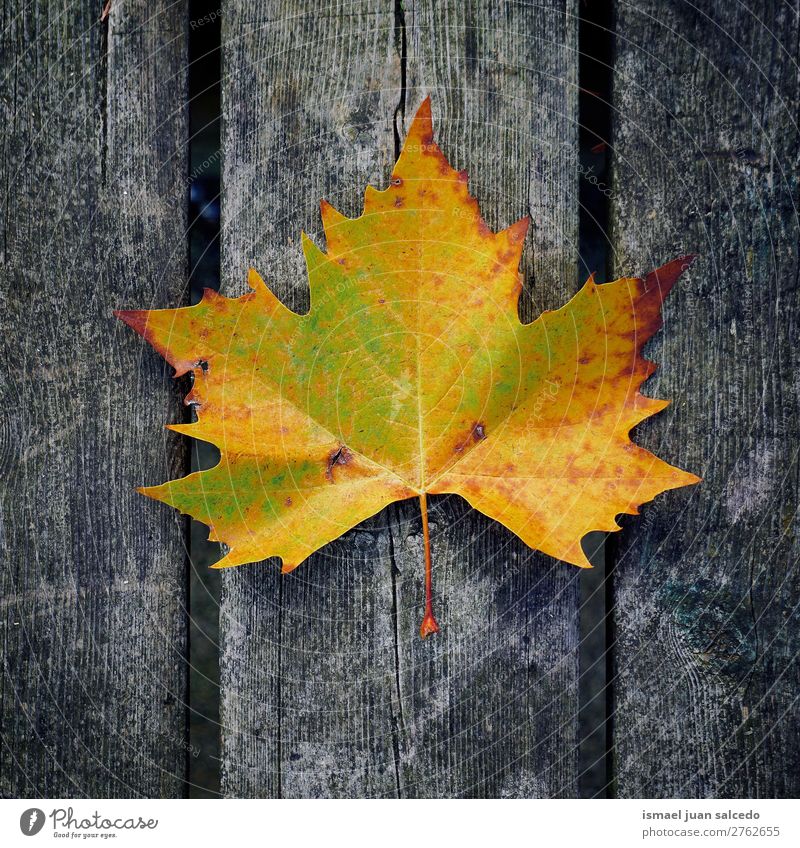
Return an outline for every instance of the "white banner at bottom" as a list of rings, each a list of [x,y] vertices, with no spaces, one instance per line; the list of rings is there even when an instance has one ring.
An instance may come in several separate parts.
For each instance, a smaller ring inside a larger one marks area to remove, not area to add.
[[[168,846],[276,846],[345,843],[353,848],[466,845],[583,846],[590,848],[624,848],[628,846],[717,846],[771,846],[775,848],[800,845],[800,802],[793,800],[686,801],[614,800],[288,800],[21,800],[0,800],[0,843],[4,846],[101,842],[112,845]]]

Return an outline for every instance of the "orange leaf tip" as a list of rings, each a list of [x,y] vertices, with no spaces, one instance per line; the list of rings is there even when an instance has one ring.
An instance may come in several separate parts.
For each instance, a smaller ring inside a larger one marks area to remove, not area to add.
[[[645,289],[649,292],[657,288],[662,301],[664,300],[682,274],[691,267],[697,258],[697,254],[687,254],[671,261],[647,274],[645,278]]]
[[[433,130],[431,100],[430,96],[426,96],[420,105],[411,124],[404,147],[415,142],[425,146],[433,143]]]
[[[121,320],[141,336],[146,336],[146,332],[149,314],[147,310],[114,310],[113,314],[117,319]]]

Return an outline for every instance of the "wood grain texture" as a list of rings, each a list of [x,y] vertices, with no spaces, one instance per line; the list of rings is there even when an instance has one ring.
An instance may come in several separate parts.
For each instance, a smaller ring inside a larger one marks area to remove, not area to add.
[[[395,794],[395,630],[392,618],[392,576],[387,564],[390,540],[385,517],[378,517],[319,552],[294,573],[282,577],[274,561],[224,572],[220,620],[221,652],[222,793],[239,797],[385,796]],[[305,267],[300,248],[300,230],[305,230],[319,245],[324,243],[318,208],[323,197],[347,215],[358,215],[366,183],[381,184],[394,159],[393,117],[400,95],[400,53],[393,9],[387,2],[339,2],[313,8],[297,0],[278,3],[252,3],[228,9],[223,19],[223,132],[222,279],[225,294],[244,291],[248,266],[256,267],[279,297],[298,312],[309,308]]]
[[[2,751],[0,755],[0,792],[8,797],[171,796],[181,795],[186,755],[185,717],[183,520],[134,493],[134,486],[183,473],[185,451],[178,439],[166,437],[162,425],[183,415],[177,386],[167,379],[164,363],[112,317],[112,309],[133,305],[164,306],[181,302],[185,285],[186,166],[185,9],[181,4],[136,2],[114,5],[107,23],[99,23],[99,3],[6,3],[2,39],[6,79],[2,87],[3,282],[0,333],[2,348],[2,615]]]
[[[414,634],[421,604],[421,540],[412,505],[401,513],[406,522],[393,527],[401,642],[399,660],[404,732],[401,736],[402,790],[409,796],[573,797],[577,794],[578,640],[578,570],[530,550],[522,541],[454,496],[430,498],[435,581],[442,633],[424,644]],[[403,2],[407,49],[406,88],[401,117],[406,128],[423,96],[432,96],[437,140],[454,166],[468,170],[471,188],[489,225],[497,231],[526,214],[532,219],[521,266],[527,289],[520,308],[525,320],[564,303],[578,289],[577,116],[577,3]]]
[[[799,328],[798,293],[798,3],[767,2],[754,5],[674,2],[617,5],[617,55],[614,73],[613,214],[614,273],[642,273],[681,253],[696,251],[701,257],[667,302],[664,329],[649,351],[662,368],[647,387],[649,395],[674,399],[670,409],[640,427],[639,440],[668,460],[705,477],[699,487],[663,497],[626,524],[615,571],[616,666],[614,732],[617,795],[627,797],[797,797],[800,787],[800,724],[798,720],[798,603],[800,596],[797,525]]]
[[[422,531],[416,501],[395,505],[315,555],[297,571],[282,577],[273,562],[223,574],[222,655],[223,792],[230,796],[570,796],[577,792],[577,570],[534,555],[509,533],[454,498],[437,498],[431,506],[436,599],[443,632],[423,643],[417,635],[423,607]],[[349,216],[359,214],[364,185],[384,186],[406,127],[424,93],[432,94],[437,137],[451,161],[474,174],[472,185],[490,224],[497,229],[531,211],[534,221],[525,273],[538,308],[554,305],[577,288],[576,33],[573,4],[536,6],[485,3],[441,4],[342,2],[309,11],[306,4],[287,0],[278,4],[256,3],[227,11],[223,23],[223,282],[226,293],[243,290],[248,264],[257,268],[280,297],[298,311],[309,307],[298,236],[301,228],[323,244],[317,201],[324,197]]]

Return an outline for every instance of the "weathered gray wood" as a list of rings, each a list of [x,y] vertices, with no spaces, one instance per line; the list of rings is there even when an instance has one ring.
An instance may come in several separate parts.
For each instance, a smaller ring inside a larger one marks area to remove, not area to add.
[[[294,573],[282,577],[274,562],[224,572],[220,620],[221,656],[222,789],[228,796],[384,796],[396,793],[395,716],[398,709],[395,681],[395,628],[392,617],[392,576],[388,564],[389,536],[381,516],[318,553]],[[308,309],[306,273],[299,240],[301,229],[324,245],[318,205],[323,196],[349,216],[358,214],[366,183],[381,184],[394,158],[393,120],[400,93],[400,52],[392,4],[370,0],[313,6],[299,0],[242,4],[227,9],[223,19],[223,154],[222,260],[224,293],[244,290],[248,266],[256,267],[276,293],[298,312]]]
[[[395,558],[398,568],[399,676],[403,708],[400,739],[402,792],[410,796],[544,797],[577,795],[578,657],[578,570],[531,551],[518,538],[455,497],[430,499],[437,596],[443,631],[424,644],[415,635],[422,603],[421,532],[415,503],[403,508],[400,521],[392,524]],[[437,141],[457,168],[467,168],[471,187],[490,226],[497,230],[528,214],[532,221],[521,268],[528,288],[522,312],[527,318],[564,303],[577,289],[578,247],[577,158],[577,4],[421,0],[403,3],[407,50],[407,85],[401,114],[407,127],[424,95],[432,96]]]
[[[222,612],[223,791],[232,796],[484,796],[575,795],[577,767],[577,570],[535,556],[507,532],[454,499],[434,499],[431,512],[440,634],[422,643],[418,635],[423,599],[421,526],[416,502],[395,505],[324,550],[290,575],[281,577],[273,562],[225,573]],[[329,4],[319,9],[288,0],[277,4],[253,3],[226,10],[223,26],[223,282],[227,293],[243,290],[247,265],[254,265],[293,309],[307,309],[307,289],[298,238],[301,228],[323,243],[317,203],[323,196],[348,215],[359,214],[364,184],[386,185],[397,147],[410,118],[425,92],[432,95],[437,135],[451,161],[473,172],[472,186],[492,227],[505,226],[530,211],[534,220],[525,271],[538,308],[554,305],[575,289],[577,264],[576,113],[576,20],[561,7],[481,4],[396,4],[374,0]]]
[[[176,305],[186,284],[185,9],[181,4],[140,1],[114,5],[107,23],[99,23],[101,3],[6,3],[2,37],[4,80],[1,90],[3,218],[2,236],[3,302],[0,318],[2,377],[2,618],[2,751],[0,755],[0,793],[9,796],[175,796],[181,794],[185,760],[184,581],[183,519],[135,494],[134,486],[183,474],[185,450],[161,426],[182,416],[178,387],[165,378],[164,362],[111,316],[113,308]]]
[[[642,273],[679,254],[695,250],[701,258],[668,300],[664,329],[648,352],[662,367],[647,388],[650,395],[674,399],[672,408],[640,428],[638,440],[669,460],[706,478],[699,487],[663,496],[624,530],[616,568],[616,664],[614,733],[618,795],[638,797],[796,797],[800,791],[800,723],[798,719],[798,602],[800,598],[797,525],[799,328],[797,182],[800,141],[798,134],[798,2],[760,2],[751,11],[742,4],[645,2],[618,5],[614,101],[613,263],[616,273]]]

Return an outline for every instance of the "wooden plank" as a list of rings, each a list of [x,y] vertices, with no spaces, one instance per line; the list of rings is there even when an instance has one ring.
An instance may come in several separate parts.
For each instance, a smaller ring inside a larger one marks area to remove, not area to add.
[[[797,526],[799,361],[797,171],[800,143],[797,124],[798,3],[766,2],[751,11],[741,4],[642,3],[618,4],[615,66],[612,224],[615,273],[642,273],[679,254],[696,251],[701,258],[671,296],[665,310],[665,328],[649,349],[649,356],[662,366],[646,393],[674,400],[671,408],[639,429],[639,440],[665,458],[706,478],[699,487],[665,495],[628,523],[616,563],[616,668],[614,729],[617,795],[628,797],[796,797],[800,789],[800,725],[797,721],[799,575]]]
[[[531,551],[519,539],[454,496],[430,499],[432,543],[436,565],[435,585],[443,631],[425,644],[414,636],[422,601],[420,529],[413,504],[403,508],[401,521],[392,524],[399,614],[399,683],[402,696],[401,789],[409,796],[550,797],[577,796],[578,648],[578,570]],[[468,169],[471,188],[489,225],[497,231],[528,213],[532,221],[522,264],[528,294],[522,306],[526,319],[563,304],[578,288],[577,119],[577,4],[421,0],[403,3],[407,48],[407,84],[402,115],[407,126],[423,96],[432,95],[437,140],[455,167]]]
[[[322,551],[297,571],[281,578],[274,565],[236,569],[223,575],[222,654],[223,791],[238,796],[333,796],[570,795],[576,794],[577,658],[577,571],[534,556],[508,533],[454,499],[441,498],[432,506],[437,598],[444,629],[424,644],[418,635],[423,599],[421,526],[416,503],[397,504]],[[424,92],[433,94],[437,135],[450,158],[476,175],[472,183],[491,225],[499,228],[531,211],[534,231],[525,270],[539,308],[554,305],[575,290],[577,261],[576,120],[576,20],[554,4],[535,9],[507,3],[498,20],[494,4],[400,5],[370,0],[308,11],[306,4],[285,1],[279,4],[255,3],[226,14],[223,25],[224,192],[223,203],[223,282],[227,293],[243,290],[247,265],[255,265],[290,306],[301,311],[309,304],[297,233],[302,228],[323,243],[317,204],[323,196],[348,215],[359,214],[364,184],[385,185],[396,153],[393,125],[396,110],[399,140]],[[478,74],[494,69],[480,93],[473,79],[458,78],[458,55]]]
[[[2,237],[3,305],[0,315],[3,420],[2,567],[2,752],[0,756],[0,792],[6,796],[179,796],[186,762],[183,587],[186,579],[182,519],[135,494],[134,486],[183,474],[185,452],[178,440],[164,436],[163,424],[182,416],[179,392],[161,360],[111,316],[116,307],[176,305],[186,285],[185,11],[180,4],[143,1],[114,6],[106,23],[101,23],[99,3],[50,3],[13,2],[5,11],[2,49],[8,76],[2,95],[4,220]]]
[[[294,573],[282,576],[273,563],[225,571],[220,618],[221,650],[223,794],[242,797],[386,796],[395,794],[395,629],[392,617],[392,576],[388,566],[389,538],[384,514],[321,551]],[[357,0],[313,8],[300,0],[238,4],[223,16],[223,170],[222,245],[223,291],[228,294],[245,290],[247,267],[257,267],[277,295],[298,312],[308,309],[306,272],[299,241],[301,229],[324,245],[319,209],[323,197],[347,215],[358,215],[366,183],[381,185],[394,162],[394,114],[400,95],[400,53],[393,9],[385,0]]]

